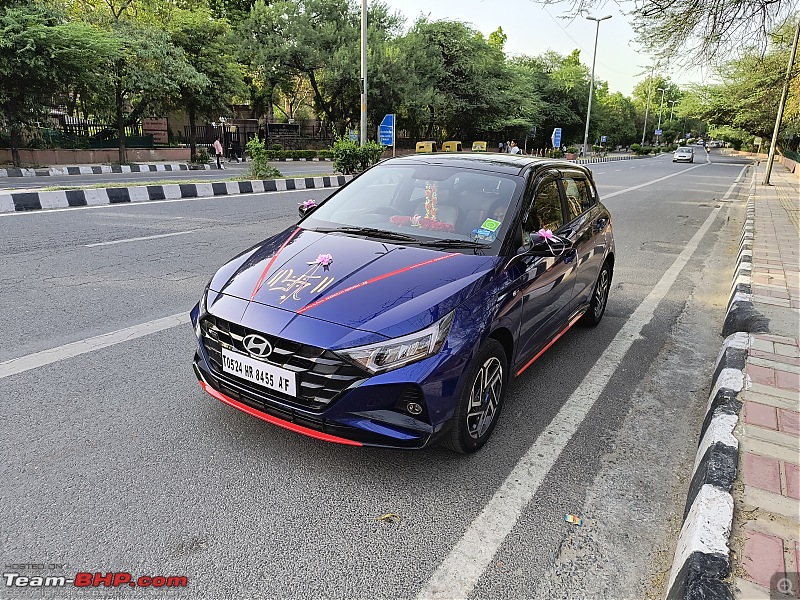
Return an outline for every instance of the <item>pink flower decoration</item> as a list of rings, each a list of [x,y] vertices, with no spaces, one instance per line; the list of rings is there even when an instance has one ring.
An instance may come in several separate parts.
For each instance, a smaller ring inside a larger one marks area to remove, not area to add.
[[[307,210],[309,209],[317,206],[316,202],[312,199],[308,199],[301,204],[302,207]]]
[[[310,262],[306,264],[313,265],[319,265],[324,267],[328,267],[333,261],[332,255],[328,254],[320,254],[315,261]]]
[[[411,223],[411,217],[402,215],[395,215],[390,217],[389,222],[402,227]]]
[[[554,240],[555,238],[554,233],[553,235],[552,230],[548,229],[540,229],[537,233],[546,240]]]
[[[410,222],[411,226],[419,226],[420,224],[420,220],[422,216],[418,214],[416,214],[411,218]]]

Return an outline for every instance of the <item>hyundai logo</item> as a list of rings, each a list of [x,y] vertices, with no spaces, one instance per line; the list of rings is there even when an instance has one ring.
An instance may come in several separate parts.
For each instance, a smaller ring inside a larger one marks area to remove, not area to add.
[[[255,334],[250,334],[243,338],[243,345],[250,355],[260,358],[266,358],[271,354],[273,350],[272,346],[268,340],[262,336]]]

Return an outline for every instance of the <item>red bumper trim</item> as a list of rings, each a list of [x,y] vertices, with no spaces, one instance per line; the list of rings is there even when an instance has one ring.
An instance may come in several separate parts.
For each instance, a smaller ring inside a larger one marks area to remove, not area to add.
[[[254,417],[294,432],[324,441],[353,446],[364,446],[359,442],[331,435],[295,424],[261,412],[247,405],[228,397],[210,386],[201,379],[200,385],[207,393],[218,400],[242,411]]]

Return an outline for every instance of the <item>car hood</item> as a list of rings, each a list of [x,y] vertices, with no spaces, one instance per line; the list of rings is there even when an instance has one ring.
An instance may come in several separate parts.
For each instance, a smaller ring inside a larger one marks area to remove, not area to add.
[[[451,252],[356,237],[338,233],[324,233],[294,228],[269,239],[233,260],[219,270],[211,282],[210,290],[249,301],[247,311],[263,305],[365,331],[394,337],[422,329],[447,314],[483,285],[499,261],[498,257]]]

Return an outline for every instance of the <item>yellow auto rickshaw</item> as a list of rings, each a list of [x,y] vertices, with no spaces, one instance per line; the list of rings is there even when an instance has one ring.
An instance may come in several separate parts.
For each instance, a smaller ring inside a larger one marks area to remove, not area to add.
[[[472,145],[472,152],[486,152],[487,150],[488,142],[486,141],[474,141]]]
[[[420,141],[416,143],[416,153],[428,153],[437,151],[437,143],[434,141]]]
[[[462,152],[462,141],[445,141],[442,146],[442,150],[445,152]]]

